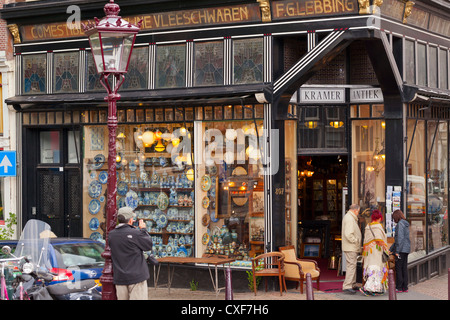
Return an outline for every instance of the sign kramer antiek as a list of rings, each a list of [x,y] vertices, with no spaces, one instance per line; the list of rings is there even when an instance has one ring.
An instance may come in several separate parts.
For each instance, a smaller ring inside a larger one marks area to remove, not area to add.
[[[273,1],[259,0],[251,4],[236,5],[227,7],[203,8],[197,9],[144,14],[133,16],[126,16],[122,18],[135,25],[142,20],[142,31],[158,30],[231,24],[268,21],[262,18],[262,12],[270,3],[271,9],[271,20],[276,21],[291,19],[298,19],[304,17],[331,15],[342,15],[358,13],[358,5],[357,0],[291,0]],[[81,29],[68,27],[66,22],[42,24],[20,26],[19,30],[23,42],[76,37],[84,37],[84,33]],[[80,21],[86,24],[87,21]]]
[[[345,103],[346,101],[345,88],[300,88],[300,103]],[[349,95],[350,103],[383,103],[383,96],[382,92],[380,88],[371,87],[369,88],[350,88]]]

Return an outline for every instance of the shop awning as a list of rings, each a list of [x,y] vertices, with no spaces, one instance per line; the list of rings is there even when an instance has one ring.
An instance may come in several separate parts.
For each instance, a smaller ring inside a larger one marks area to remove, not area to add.
[[[433,103],[446,104],[450,106],[450,91],[446,90],[424,87],[413,85],[404,85],[404,103]]]
[[[270,102],[271,92],[271,84],[255,84],[240,86],[236,85],[230,86],[191,88],[184,88],[151,90],[129,91],[119,92],[122,98],[116,103],[120,106],[132,103],[146,106],[159,105],[157,106],[172,105],[187,105],[210,104],[237,104],[265,103]],[[106,91],[104,92],[76,93],[56,94],[47,95],[43,94],[39,95],[22,95],[12,97],[4,100],[8,105],[12,105],[14,109],[19,110],[32,107],[32,105],[64,106],[106,105],[105,99]]]

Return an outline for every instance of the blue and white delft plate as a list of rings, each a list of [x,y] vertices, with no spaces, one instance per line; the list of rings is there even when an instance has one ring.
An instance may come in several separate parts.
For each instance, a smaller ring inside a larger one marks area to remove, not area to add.
[[[167,217],[163,214],[161,214],[158,218],[156,222],[158,227],[162,229],[162,228],[166,227],[166,226],[168,222],[168,221]]]
[[[101,171],[99,175],[98,179],[99,177],[99,182],[103,184],[106,184],[108,179],[108,172],[106,171],[102,171],[102,173]]]
[[[126,195],[125,202],[127,206],[133,209],[135,209],[138,205],[138,196],[136,192],[132,190],[131,190],[126,193]]]
[[[90,235],[90,239],[94,240],[95,241],[102,241],[103,239],[100,233],[98,232],[94,232]]]
[[[125,196],[128,190],[128,184],[124,181],[120,181],[117,185],[117,193],[122,196]]]
[[[91,198],[96,198],[101,195],[102,190],[102,186],[99,181],[95,180],[91,182],[88,189],[88,193]]]
[[[99,220],[95,217],[91,219],[89,223],[89,228],[94,231],[98,229],[99,225]]]
[[[129,166],[129,168],[132,172],[136,171],[137,167],[137,165],[133,162],[135,161],[130,161]]]
[[[125,207],[126,205],[125,198],[123,197],[119,197],[119,199],[117,201],[117,207],[120,208]]]
[[[105,161],[105,156],[102,154],[96,154],[98,155],[94,156],[93,161],[94,161],[93,168],[94,169],[96,170],[101,168],[103,165]]]
[[[101,205],[100,206],[100,201],[96,199],[92,199],[89,204],[88,208],[90,213],[95,215],[96,214],[99,212]]]

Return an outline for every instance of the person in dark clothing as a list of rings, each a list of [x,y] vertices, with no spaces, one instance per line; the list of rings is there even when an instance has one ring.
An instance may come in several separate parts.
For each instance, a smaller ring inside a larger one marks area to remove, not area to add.
[[[118,220],[119,224],[109,234],[109,243],[111,250],[111,256],[113,267],[113,281],[115,285],[118,300],[148,300],[148,290],[147,281],[150,276],[144,252],[152,249],[152,242],[151,237],[146,230],[146,225],[143,220],[139,220],[139,228],[133,226],[136,215],[131,207],[123,207],[118,210]]]
[[[395,241],[390,250],[391,253],[395,254],[396,286],[396,292],[408,292],[408,272],[407,268],[408,262],[408,256],[410,252],[409,224],[401,210],[395,210],[393,213],[393,219],[396,224],[395,235]]]

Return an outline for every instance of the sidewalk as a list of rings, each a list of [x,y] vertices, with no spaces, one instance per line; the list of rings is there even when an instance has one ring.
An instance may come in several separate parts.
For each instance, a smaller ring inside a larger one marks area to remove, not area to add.
[[[397,293],[397,300],[448,300],[448,274],[431,279],[409,287],[409,293]],[[225,290],[222,290],[217,296],[212,289],[210,291],[202,290],[192,291],[189,289],[172,288],[169,295],[168,288],[157,288],[149,287],[149,300],[225,300]],[[264,289],[258,291],[256,296],[250,290],[247,292],[233,292],[233,300],[237,301],[252,300],[306,300],[306,290],[304,290],[304,294],[300,294],[299,290],[290,289],[280,297],[279,291],[273,291],[265,292]],[[376,300],[389,300],[389,296],[388,292],[381,296],[365,296],[361,293],[349,294],[341,292],[334,293],[330,293],[314,290],[314,300],[363,300],[367,301]]]

